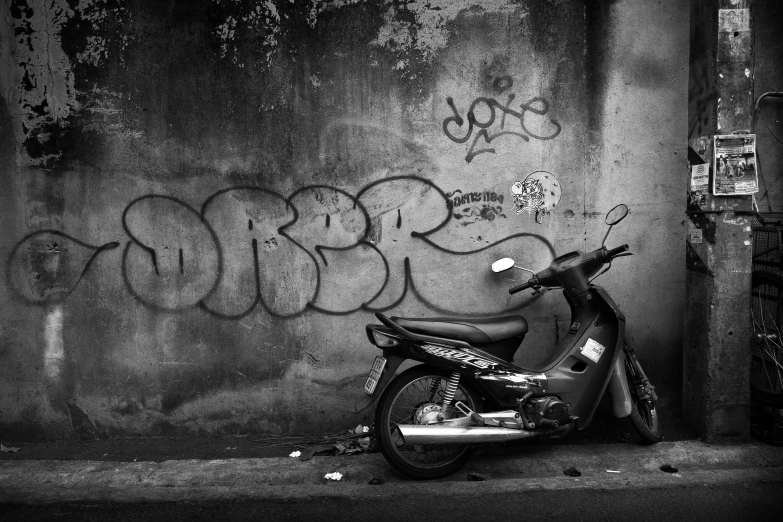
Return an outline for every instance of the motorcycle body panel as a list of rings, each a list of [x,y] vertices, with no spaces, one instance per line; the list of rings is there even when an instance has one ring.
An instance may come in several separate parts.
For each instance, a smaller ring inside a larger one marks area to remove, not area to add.
[[[383,348],[385,357],[397,364],[388,365],[374,393],[362,402],[363,410],[381,395],[401,360],[410,359],[461,374],[471,379],[487,401],[497,408],[516,408],[518,399],[529,391],[533,391],[533,397],[556,396],[568,405],[570,415],[575,417],[578,430],[587,427],[612,375],[618,356],[621,352],[625,329],[624,316],[602,288],[591,285],[586,292],[575,296],[566,294],[572,313],[572,325],[551,360],[542,369],[523,368],[471,346],[463,341],[456,341],[452,346],[440,339],[438,343],[412,340],[398,334],[391,328],[378,325],[367,325],[368,337],[372,340],[372,331],[395,337],[397,346]],[[627,383],[620,381],[619,386],[625,385],[627,395]]]
[[[572,309],[572,327],[561,343],[563,356],[555,365],[544,372],[548,378],[549,384],[547,394],[557,396],[569,406],[570,415],[577,417],[577,429],[583,429],[588,426],[611,377],[614,364],[622,348],[625,331],[625,318],[603,289],[597,286],[592,286],[586,293],[576,296],[567,296]]]

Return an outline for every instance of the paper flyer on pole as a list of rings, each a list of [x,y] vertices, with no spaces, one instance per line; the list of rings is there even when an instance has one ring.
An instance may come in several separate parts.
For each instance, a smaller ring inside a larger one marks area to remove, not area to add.
[[[756,167],[756,134],[715,135],[714,156],[714,168],[713,195],[720,196],[752,194],[758,192],[759,188]]]
[[[706,199],[709,192],[709,181],[710,163],[708,162],[703,164],[693,165],[691,168],[690,195],[690,203],[699,206],[706,204]]]

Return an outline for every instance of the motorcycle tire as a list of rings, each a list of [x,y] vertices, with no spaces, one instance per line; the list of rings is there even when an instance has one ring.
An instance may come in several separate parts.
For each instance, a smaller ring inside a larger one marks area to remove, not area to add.
[[[426,445],[404,446],[401,435],[397,432],[397,424],[416,424],[417,415],[420,419],[423,413],[437,411],[448,381],[450,372],[426,365],[419,365],[411,368],[394,378],[381,395],[376,409],[375,422],[375,432],[381,451],[385,458],[393,467],[412,478],[421,479],[433,479],[453,473],[464,465],[472,454],[474,448],[470,444]],[[463,376],[459,383],[452,405],[460,401],[475,412],[483,412],[481,396]],[[464,415],[453,407],[450,419]]]
[[[640,378],[641,372],[636,371],[633,365],[639,365],[638,361],[626,356],[626,375],[630,388],[632,400],[632,409],[629,419],[635,430],[645,444],[653,444],[662,441],[662,435],[660,418],[658,413],[656,401],[652,399],[641,399],[637,397],[636,384],[640,383]]]

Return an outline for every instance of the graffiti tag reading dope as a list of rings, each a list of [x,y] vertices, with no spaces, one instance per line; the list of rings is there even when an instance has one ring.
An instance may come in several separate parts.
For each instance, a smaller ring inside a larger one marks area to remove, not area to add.
[[[471,138],[474,126],[481,129],[475,136],[465,158],[466,162],[470,163],[474,157],[482,153],[496,153],[494,148],[475,149],[477,143],[482,136],[488,145],[493,140],[502,136],[511,135],[516,136],[527,142],[532,138],[540,140],[550,140],[558,136],[561,131],[561,127],[557,120],[549,118],[548,123],[539,126],[545,129],[540,135],[529,130],[528,113],[538,116],[545,116],[549,110],[549,103],[544,97],[535,97],[526,102],[520,104],[521,111],[512,110],[511,104],[515,98],[515,94],[509,94],[506,101],[505,105],[494,99],[483,97],[476,98],[471,104],[467,113],[468,127],[464,135],[460,137],[450,131],[449,126],[452,122],[462,129],[464,120],[451,97],[445,99],[454,114],[443,121],[443,131],[449,139],[456,143],[465,143]],[[521,132],[504,130],[507,114],[519,120]],[[499,87],[499,94],[513,87],[513,80],[509,77],[504,77],[505,82],[496,82]],[[500,122],[500,130],[492,135],[488,130],[494,123],[496,119],[496,109],[501,113]],[[482,107],[481,112],[489,112],[485,120],[480,122],[476,115],[476,109]]]
[[[426,344],[421,346],[424,351],[432,355],[438,356],[453,360],[460,361],[475,367],[485,369],[491,368],[495,366],[495,364],[485,359],[463,352],[451,349]]]

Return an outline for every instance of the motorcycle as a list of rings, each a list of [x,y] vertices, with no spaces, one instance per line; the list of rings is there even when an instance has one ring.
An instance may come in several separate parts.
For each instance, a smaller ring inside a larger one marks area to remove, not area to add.
[[[477,319],[389,317],[375,313],[381,323],[366,326],[367,339],[383,353],[375,359],[364,387],[367,396],[354,410],[360,412],[378,400],[375,415],[375,434],[384,457],[396,469],[416,479],[431,479],[451,474],[466,463],[477,444],[562,436],[587,428],[605,391],[615,418],[628,417],[645,444],[662,440],[655,388],[644,372],[625,333],[625,316],[603,288],[592,284],[592,280],[610,269],[613,259],[630,255],[628,244],[608,250],[604,245],[612,228],[626,217],[629,208],[622,203],[608,212],[605,222],[609,227],[599,248],[591,252],[573,251],[555,258],[547,268],[538,272],[517,266],[510,257],[493,262],[492,271],[497,273],[516,268],[533,273],[528,281],[509,290],[510,295],[532,288],[534,292],[561,287],[571,310],[571,325],[556,351],[535,368],[517,367],[512,361],[528,330],[528,323],[520,314]],[[394,376],[401,363],[408,358],[422,363]]]

